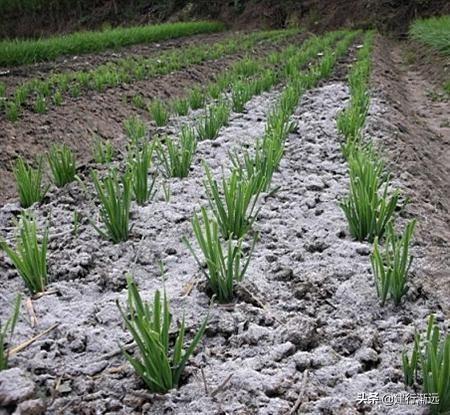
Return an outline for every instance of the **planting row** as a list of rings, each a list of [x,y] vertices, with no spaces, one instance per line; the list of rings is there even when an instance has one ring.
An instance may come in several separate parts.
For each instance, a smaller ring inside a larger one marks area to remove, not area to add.
[[[20,116],[22,108],[26,106],[38,113],[46,112],[51,105],[61,105],[66,94],[77,97],[91,90],[103,91],[107,88],[114,87],[126,83],[130,83],[166,74],[204,61],[216,59],[226,55],[249,50],[259,41],[266,41],[275,42],[295,34],[296,30],[259,32],[243,36],[235,36],[230,39],[208,45],[195,46],[164,52],[156,57],[148,58],[144,57],[126,58],[114,63],[110,62],[88,71],[79,71],[54,74],[45,80],[35,79],[26,81],[8,95],[5,84],[0,84],[0,98],[3,97],[2,106],[6,116],[11,121],[16,121]]]
[[[337,59],[345,53],[356,34],[333,33],[320,38],[310,39],[286,61],[286,85],[277,104],[269,115],[264,135],[256,144],[252,151],[237,152],[232,155],[233,167],[231,174],[217,181],[205,164],[205,187],[209,203],[209,210],[203,208],[192,218],[192,226],[195,238],[203,258],[199,258],[198,249],[185,237],[186,244],[198,262],[208,284],[209,290],[219,302],[228,302],[233,299],[236,285],[244,278],[257,239],[251,228],[257,217],[258,198],[263,191],[269,190],[273,172],[277,170],[283,154],[285,139],[294,127],[290,119],[302,93],[330,75]],[[160,141],[151,146],[146,139],[145,126],[135,121],[128,124],[127,130],[130,136],[126,171],[122,176],[115,168],[102,179],[93,171],[92,178],[100,204],[100,216],[103,226],[98,228],[100,233],[115,243],[128,238],[131,200],[133,193],[137,202],[151,198],[153,184],[148,183],[148,172],[152,148],[168,173],[179,167],[173,160],[189,160],[182,164],[188,167],[179,175],[187,174],[197,138],[192,129],[184,128],[178,146],[168,144],[168,152],[163,152]],[[126,357],[151,391],[163,392],[177,385],[184,366],[203,335],[207,323],[205,319],[189,347],[184,350],[184,322],[180,326],[173,348],[169,340],[170,316],[169,303],[166,295],[156,292],[152,307],[142,300],[133,279],[128,277],[128,306],[126,311],[118,304],[120,312],[139,350],[139,357],[132,356],[125,352]],[[43,239],[39,240],[35,220],[24,212],[21,218],[21,224],[16,247],[12,248],[4,241],[2,245],[23,278],[31,292],[42,291],[47,281],[46,255],[47,231]],[[56,147],[48,159],[62,183],[70,169],[70,179],[74,178],[73,170],[62,166],[73,166],[73,160],[66,149]],[[318,54],[323,57],[306,72],[293,71]],[[251,235],[252,245],[249,251],[243,248],[246,235]],[[8,328],[12,329],[17,318],[16,311],[10,321]],[[342,39],[333,47],[335,40],[343,35]],[[172,158],[171,154],[177,154],[179,158]],[[205,261],[206,269],[201,266]]]
[[[416,219],[407,223],[402,234],[397,234],[395,227],[396,212],[401,209],[399,190],[393,190],[389,175],[385,170],[384,164],[370,143],[363,136],[363,129],[369,108],[369,93],[368,82],[370,73],[373,32],[368,32],[363,46],[358,53],[358,59],[348,77],[351,95],[350,105],[337,117],[337,128],[346,137],[341,149],[348,162],[350,181],[350,193],[341,203],[341,207],[348,221],[350,233],[356,240],[373,242],[373,251],[370,258],[378,297],[382,307],[389,298],[396,306],[400,306],[403,298],[408,291],[408,275],[413,258],[409,251],[416,223]],[[417,333],[411,358],[404,352],[403,363],[406,385],[411,386],[417,381],[425,394],[436,394],[439,398],[439,404],[431,407],[433,413],[444,413],[450,409],[450,335],[440,335],[439,328],[435,325],[434,316],[430,317],[425,341]]]
[[[201,22],[183,22],[122,28],[107,29],[102,31],[87,31],[34,40],[6,40],[0,41],[0,66],[11,66],[53,60],[62,55],[72,55],[106,50],[140,43],[153,42],[205,33],[217,32],[224,29],[224,24],[216,22],[199,21]]]

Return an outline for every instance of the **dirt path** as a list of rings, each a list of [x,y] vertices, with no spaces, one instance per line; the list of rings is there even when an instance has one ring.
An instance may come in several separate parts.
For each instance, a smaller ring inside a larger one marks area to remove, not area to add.
[[[419,70],[419,65],[407,64],[405,58],[406,44],[378,37],[374,53],[374,66],[372,88],[374,96],[372,112],[379,113],[368,119],[368,132],[385,150],[393,169],[406,187],[407,196],[412,199],[404,214],[405,217],[417,217],[419,221],[418,232],[418,243],[421,247],[421,268],[417,270],[415,281],[419,287],[423,284],[424,296],[437,297],[443,310],[450,315],[450,215],[450,103],[438,97],[435,92],[441,85],[433,83],[432,77],[427,77],[433,70]]]

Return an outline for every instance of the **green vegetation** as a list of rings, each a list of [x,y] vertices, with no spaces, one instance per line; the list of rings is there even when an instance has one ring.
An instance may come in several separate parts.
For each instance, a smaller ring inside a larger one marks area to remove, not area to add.
[[[248,83],[240,82],[236,82],[233,86],[231,95],[232,101],[232,107],[233,111],[238,112],[243,112],[246,104],[250,100],[253,95],[254,89],[252,88],[252,84]]]
[[[64,145],[52,145],[50,152],[48,155],[48,160],[53,176],[54,183],[57,187],[61,187],[75,180],[76,168],[75,158],[72,151],[68,146]]]
[[[410,28],[410,35],[415,39],[447,55],[450,55],[450,15],[445,15],[447,16],[434,17],[426,19],[422,19],[414,21]]]
[[[29,100],[34,104],[36,96],[42,95],[46,97],[53,96],[57,93],[61,96],[67,93],[74,97],[93,89],[102,91],[110,87],[116,87],[124,83],[131,83],[135,81],[160,76],[204,61],[216,59],[240,51],[250,50],[256,42],[264,40],[276,42],[297,33],[297,29],[276,31],[258,32],[242,36],[234,36],[209,45],[195,45],[180,49],[166,51],[154,57],[134,57],[126,58],[113,62],[108,62],[88,71],[78,71],[53,74],[46,79],[31,79],[18,86],[6,100],[6,111],[8,116],[11,120],[19,118],[21,108]],[[204,101],[204,93],[200,90],[202,97],[202,106]],[[46,102],[47,107],[50,102]]]
[[[172,318],[167,297],[165,291],[161,302],[161,295],[158,289],[155,293],[152,308],[148,303],[143,301],[137,287],[132,278],[128,276],[128,309],[124,311],[117,300],[117,305],[126,327],[131,334],[139,350],[140,358],[134,357],[122,349],[123,354],[146,385],[151,392],[164,393],[178,386],[182,374],[187,363],[203,336],[207,325],[208,318],[207,316],[198,330],[189,347],[185,350],[185,319],[183,318],[175,336],[170,330]],[[169,348],[172,337],[176,338],[170,354]]]
[[[229,106],[224,102],[220,103],[207,108],[205,113],[197,124],[196,129],[199,140],[213,140],[217,138],[221,127],[227,125],[229,120],[230,110]]]
[[[132,149],[129,158],[129,168],[132,180],[133,193],[138,205],[142,206],[154,196],[154,190],[155,178],[153,178],[149,187],[148,178],[154,146],[147,142],[142,145],[142,150]]]
[[[441,334],[439,328],[436,323],[434,315],[430,315],[428,321],[428,325],[425,339],[422,339],[419,333],[416,333],[411,359],[405,351],[402,356],[405,384],[408,386],[413,386],[415,382],[421,384],[423,393],[428,394],[437,394],[439,401],[439,405],[430,405],[430,410],[432,414],[447,414],[450,410],[450,334]]]
[[[228,179],[222,178],[220,187],[206,164],[204,164],[207,179],[205,180],[205,186],[209,204],[216,218],[222,234],[225,239],[238,239],[245,236],[252,226],[257,216],[258,212],[255,208],[258,197],[261,189],[259,188],[260,182],[255,180],[246,180],[241,173],[236,170],[232,171],[231,175]]]
[[[186,99],[182,98],[178,98],[173,101],[171,107],[173,112],[178,115],[180,116],[184,116],[188,114],[189,110],[189,101]]]
[[[34,219],[22,213],[19,225],[19,235],[17,236],[15,249],[11,248],[5,241],[0,241],[0,248],[5,251],[8,256],[13,263],[28,288],[32,294],[44,291],[47,284],[47,255],[48,233],[48,228],[46,228],[43,238],[39,242],[37,225]]]
[[[96,137],[94,144],[93,157],[96,163],[102,164],[106,164],[112,162],[115,152],[114,148],[109,140],[105,141],[100,138],[101,137]]]
[[[197,214],[195,214],[192,223],[194,233],[197,241],[204,256],[207,268],[207,271],[205,270],[187,238],[183,238],[185,242],[195,259],[198,265],[208,282],[209,287],[216,296],[218,301],[222,303],[227,303],[233,300],[235,284],[243,280],[250,261],[256,239],[255,235],[252,247],[245,261],[242,246],[242,239],[235,242],[230,238],[227,242],[225,253],[222,247],[222,242],[220,237],[219,226],[215,220],[209,219],[206,210],[202,207],[201,214],[203,222],[203,230]]]
[[[193,88],[190,93],[188,99],[189,105],[193,111],[200,108],[204,105],[205,101],[205,93],[199,88]]]
[[[124,121],[124,129],[126,134],[130,140],[133,146],[138,146],[141,141],[146,137],[148,133],[148,129],[146,123],[137,116],[132,116]]]
[[[181,136],[178,144],[175,144],[173,140],[168,137],[164,138],[165,149],[161,142],[158,142],[155,149],[158,159],[164,170],[166,177],[177,177],[182,178],[187,177],[194,157],[197,146],[197,140],[195,136],[195,132],[189,127],[182,127]]]
[[[57,36],[35,40],[4,40],[0,42],[0,66],[11,66],[53,60],[62,55],[71,55],[101,51],[107,49],[116,49],[120,47],[134,44],[154,42],[202,33],[207,33],[221,31],[224,27],[223,23],[201,21],[199,22],[184,22],[121,28],[121,27],[99,31],[85,31],[62,36]]]
[[[373,241],[375,237],[382,238],[386,228],[393,218],[398,203],[399,195],[398,191],[393,192],[392,196],[388,196],[389,178],[383,171],[384,167],[382,162],[375,157],[369,150],[354,152],[348,160],[350,179],[350,194],[340,203],[348,222],[351,235],[358,240],[362,241],[367,238],[369,241]]]
[[[389,294],[396,305],[399,305],[403,296],[408,292],[407,281],[408,274],[413,258],[409,253],[409,249],[416,222],[412,221],[408,223],[403,234],[399,237],[396,233],[392,224],[388,227],[385,245],[385,252],[381,254],[378,244],[378,238],[375,238],[373,252],[371,259],[372,268],[375,279],[378,297],[380,298],[382,307],[384,304]]]
[[[361,144],[361,132],[363,128],[369,107],[369,100],[368,83],[371,67],[371,54],[374,34],[371,30],[366,33],[363,47],[358,52],[357,57],[357,61],[353,66],[348,77],[350,87],[351,99],[349,106],[339,114],[337,121],[337,128],[345,136],[345,142],[342,146],[343,153],[345,157],[349,157],[353,150]]]
[[[4,324],[0,319],[0,371],[4,370],[8,368],[9,355],[9,351],[7,347],[11,342],[19,315],[21,300],[22,299],[20,295],[17,295],[13,308],[12,312],[9,318],[8,318]]]
[[[132,190],[132,180],[128,172],[119,180],[117,171],[113,170],[102,180],[99,179],[96,171],[92,171],[92,178],[100,204],[100,218],[106,228],[104,230],[99,228],[94,224],[95,229],[105,238],[111,240],[115,243],[128,240],[129,230],[130,232],[129,221]]]
[[[33,204],[37,202],[41,202],[47,193],[48,186],[44,188],[42,185],[43,171],[43,159],[41,158],[36,169],[31,166],[19,156],[14,167],[14,173],[21,206],[24,208],[28,208]]]
[[[147,107],[149,113],[151,117],[154,121],[157,126],[162,126],[166,125],[169,119],[170,115],[169,111],[166,107],[164,103],[159,100],[155,100],[151,102],[150,102]]]

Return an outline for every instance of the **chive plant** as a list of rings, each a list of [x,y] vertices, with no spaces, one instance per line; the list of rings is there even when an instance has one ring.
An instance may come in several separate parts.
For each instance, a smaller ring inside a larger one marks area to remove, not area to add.
[[[186,99],[182,98],[178,98],[178,99],[173,100],[171,107],[172,107],[172,111],[176,114],[180,116],[184,116],[188,114],[189,110],[189,101]]]
[[[164,143],[164,147],[159,141],[156,146],[155,150],[159,161],[165,173],[166,177],[175,177],[182,178],[187,177],[197,148],[197,139],[194,130],[188,127],[183,127],[181,131],[181,136],[178,144],[175,144],[173,140],[168,137],[165,138]]]
[[[394,191],[390,196],[388,195],[389,177],[383,173],[383,163],[367,150],[354,152],[348,160],[349,167],[350,183],[350,193],[340,204],[349,224],[350,232],[354,238],[361,241],[365,239],[373,241],[375,237],[382,238],[385,231],[386,227],[393,218],[398,202],[400,196],[399,191]]]
[[[153,100],[155,101],[150,102],[147,107],[149,113],[151,117],[154,121],[157,126],[162,126],[166,125],[169,120],[170,115],[169,111],[163,102],[158,100]]]
[[[101,229],[95,225],[94,226],[101,236],[111,240],[115,243],[127,240],[130,229],[129,225],[130,209],[132,193],[132,178],[128,172],[119,179],[117,171],[113,170],[103,180],[99,179],[96,171],[92,171],[91,175],[100,203],[100,218],[106,228]]]
[[[213,177],[211,171],[205,163],[206,180],[205,184],[209,205],[213,212],[219,225],[222,234],[225,239],[233,238],[238,239],[245,236],[251,228],[256,219],[258,212],[256,209],[256,204],[261,190],[259,181],[253,180],[246,180],[238,170],[233,170],[229,178],[222,177],[221,187]]]
[[[25,214],[22,214],[19,223],[19,233],[16,239],[16,245],[14,249],[9,246],[5,241],[0,241],[0,248],[5,252],[12,262],[29,290],[33,294],[44,291],[48,281],[47,270],[47,256],[48,234],[48,226],[45,230],[42,239],[38,237],[38,229],[34,218],[29,217]]]
[[[124,125],[124,129],[126,134],[130,140],[132,145],[136,146],[146,137],[148,133],[148,129],[146,125],[138,116],[132,116],[125,120]]]
[[[170,311],[169,302],[165,292],[162,299],[158,289],[155,293],[153,303],[151,307],[147,302],[143,301],[136,285],[132,278],[128,277],[128,305],[127,310],[123,310],[118,300],[117,306],[127,329],[131,334],[137,346],[140,357],[133,356],[123,349],[123,353],[138,375],[144,382],[150,391],[160,393],[165,393],[179,385],[181,376],[188,361],[203,337],[207,324],[208,318],[207,316],[188,347],[185,344],[185,336],[186,328],[184,316],[175,336],[171,331],[172,316]],[[172,347],[171,344],[172,336],[176,338]]]
[[[42,184],[43,172],[43,158],[39,159],[37,168],[36,169],[29,165],[23,158],[19,157],[16,162],[14,168],[14,173],[21,206],[24,208],[28,208],[33,204],[37,202],[41,202],[45,196],[48,190],[48,186],[44,188]]]
[[[375,238],[373,252],[371,256],[371,260],[372,268],[375,279],[378,297],[381,299],[381,305],[384,305],[389,294],[396,305],[399,305],[403,296],[408,292],[407,281],[408,274],[413,258],[409,253],[409,249],[415,226],[416,221],[412,221],[407,224],[404,234],[399,237],[396,233],[392,224],[389,224],[385,243],[385,252],[381,254],[378,242],[378,238]]]
[[[142,145],[142,150],[132,149],[129,158],[129,170],[131,174],[133,193],[136,201],[138,205],[143,206],[147,201],[153,197],[154,193],[155,178],[153,176],[150,185],[148,177],[154,146],[147,142]]]
[[[19,293],[16,297],[12,311],[10,317],[4,322],[0,320],[0,371],[4,370],[8,368],[9,354],[9,349],[6,347],[10,345],[12,339],[17,321],[19,316],[21,300],[21,296]]]
[[[407,352],[403,352],[402,358],[405,384],[412,387],[415,383],[421,384],[422,391],[426,394],[436,394],[438,397],[438,404],[430,405],[430,410],[431,414],[446,414],[450,412],[450,334],[441,333],[439,328],[436,323],[434,315],[430,315],[428,321],[428,325],[425,338],[424,339],[416,332],[412,353],[409,359]]]
[[[197,135],[199,140],[212,140],[218,137],[220,128],[228,124],[229,117],[230,113],[230,109],[226,103],[223,102],[216,105],[207,108],[206,113],[201,118],[196,127]]]
[[[197,88],[193,88],[190,93],[188,98],[189,104],[189,105],[193,111],[194,110],[201,108],[205,103],[205,95],[203,91],[201,89]]]
[[[245,104],[250,100],[253,95],[252,84],[247,83],[240,81],[233,85],[231,93],[232,104],[232,108],[234,112],[243,112],[245,108]]]
[[[104,141],[99,137],[97,137],[94,142],[93,157],[96,163],[101,164],[105,164],[110,163],[113,159],[115,153],[114,148],[109,140]]]
[[[66,145],[52,145],[50,152],[48,155],[48,160],[52,173],[54,182],[57,187],[61,187],[75,180],[76,168],[75,157],[71,149]]]
[[[192,221],[193,231],[205,259],[207,270],[204,269],[201,262],[187,238],[183,239],[205,277],[212,292],[216,295],[217,299],[220,303],[227,303],[231,302],[234,296],[235,285],[243,280],[249,264],[256,240],[256,235],[246,260],[243,252],[242,239],[234,241],[230,238],[226,243],[226,248],[222,248],[222,240],[220,236],[219,227],[218,223],[213,219],[209,218],[206,210],[202,207],[201,214],[203,225],[202,227],[200,218],[195,213]]]

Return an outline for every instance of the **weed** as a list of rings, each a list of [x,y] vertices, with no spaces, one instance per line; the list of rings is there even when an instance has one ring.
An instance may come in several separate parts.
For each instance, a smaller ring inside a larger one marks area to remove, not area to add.
[[[235,284],[242,281],[249,265],[251,256],[256,240],[255,235],[252,246],[245,261],[242,246],[242,239],[235,242],[231,239],[227,240],[225,254],[222,246],[222,242],[219,233],[219,226],[215,220],[209,219],[205,209],[201,208],[201,215],[203,223],[202,228],[199,217],[195,213],[192,222],[193,230],[198,243],[206,261],[207,270],[206,272],[186,237],[183,239],[198,265],[208,282],[209,287],[216,296],[220,303],[226,303],[233,300]]]
[[[92,178],[100,203],[100,218],[106,228],[105,230],[98,228],[95,224],[94,226],[101,236],[111,240],[115,243],[127,240],[130,231],[129,222],[131,199],[131,193],[132,181],[130,175],[126,173],[119,181],[117,171],[113,170],[102,180],[99,179],[96,171],[92,171]]]
[[[35,220],[26,214],[22,214],[19,224],[19,234],[16,239],[16,244],[15,249],[11,248],[5,241],[0,241],[0,248],[5,251],[8,256],[13,263],[29,290],[33,294],[44,291],[47,284],[47,255],[48,233],[48,227],[46,228],[43,238],[39,242],[37,226]]]
[[[139,350],[140,358],[133,357],[129,353],[122,349],[124,355],[147,386],[152,392],[165,393],[178,385],[186,364],[204,335],[208,320],[207,316],[187,349],[185,349],[185,321],[184,316],[178,329],[172,352],[169,351],[170,342],[173,332],[169,333],[172,320],[168,300],[164,290],[162,302],[159,290],[155,292],[152,308],[148,303],[143,301],[137,287],[132,278],[128,276],[128,308],[125,312],[118,301],[116,302],[120,313]]]
[[[61,187],[68,183],[74,181],[76,172],[76,167],[75,158],[72,151],[68,146],[64,145],[52,145],[50,152],[48,155],[48,160],[53,176],[54,183],[57,187]]]
[[[378,238],[375,238],[373,252],[371,259],[372,268],[375,279],[378,297],[381,299],[381,305],[384,305],[388,295],[393,299],[395,305],[399,305],[403,296],[407,293],[407,280],[408,274],[413,257],[409,253],[409,249],[416,222],[411,220],[406,227],[405,231],[401,237],[398,237],[392,224],[388,226],[385,244],[385,252],[381,254],[378,244]]]

